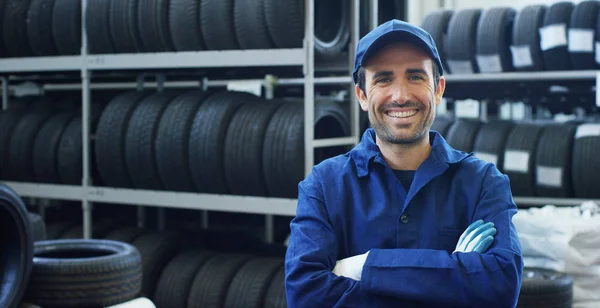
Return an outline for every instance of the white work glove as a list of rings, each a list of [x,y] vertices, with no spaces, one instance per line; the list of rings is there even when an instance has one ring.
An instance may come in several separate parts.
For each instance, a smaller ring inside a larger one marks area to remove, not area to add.
[[[490,247],[494,240],[494,236],[497,231],[494,226],[493,222],[485,223],[481,220],[477,220],[470,225],[463,233],[460,237],[454,252],[474,252],[483,253]]]
[[[337,261],[333,271],[337,276],[341,276],[353,279],[353,280],[360,281],[363,267],[369,253],[369,251],[364,254],[354,256]]]

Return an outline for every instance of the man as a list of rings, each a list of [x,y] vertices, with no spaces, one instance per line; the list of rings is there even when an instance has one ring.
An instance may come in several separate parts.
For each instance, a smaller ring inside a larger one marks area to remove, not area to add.
[[[297,214],[291,223],[291,234],[285,262],[285,280],[288,306],[305,308],[332,307],[515,307],[520,289],[523,266],[520,243],[512,219],[518,210],[512,199],[508,178],[493,165],[450,147],[440,134],[430,129],[445,88],[443,70],[436,46],[430,35],[420,28],[398,20],[392,20],[379,26],[359,41],[356,51],[354,78],[356,93],[362,109],[368,112],[371,128],[365,132],[360,143],[348,153],[327,160],[314,167],[309,175],[299,185]]]

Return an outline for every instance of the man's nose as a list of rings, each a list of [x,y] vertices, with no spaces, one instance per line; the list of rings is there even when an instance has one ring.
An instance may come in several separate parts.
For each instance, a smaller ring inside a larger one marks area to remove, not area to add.
[[[409,101],[410,97],[409,90],[405,82],[399,81],[393,86],[392,95],[392,101],[399,104],[403,104]]]

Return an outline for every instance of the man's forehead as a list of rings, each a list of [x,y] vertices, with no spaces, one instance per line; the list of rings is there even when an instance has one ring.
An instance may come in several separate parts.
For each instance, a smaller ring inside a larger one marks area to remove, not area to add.
[[[384,47],[366,61],[363,66],[367,69],[370,67],[391,64],[392,59],[395,65],[401,64],[412,65],[417,65],[423,68],[430,67],[433,62],[428,53],[413,44],[404,42],[394,43]]]

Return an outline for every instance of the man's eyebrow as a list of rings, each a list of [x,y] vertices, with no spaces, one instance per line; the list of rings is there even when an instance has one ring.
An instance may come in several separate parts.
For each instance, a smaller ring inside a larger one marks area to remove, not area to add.
[[[406,69],[406,73],[409,74],[414,74],[416,73],[420,74],[427,75],[427,73],[424,69],[414,68],[408,68],[410,69]]]
[[[376,72],[373,76],[372,79],[376,79],[383,76],[392,76],[393,74],[393,72],[391,71],[378,71],[380,72]]]

